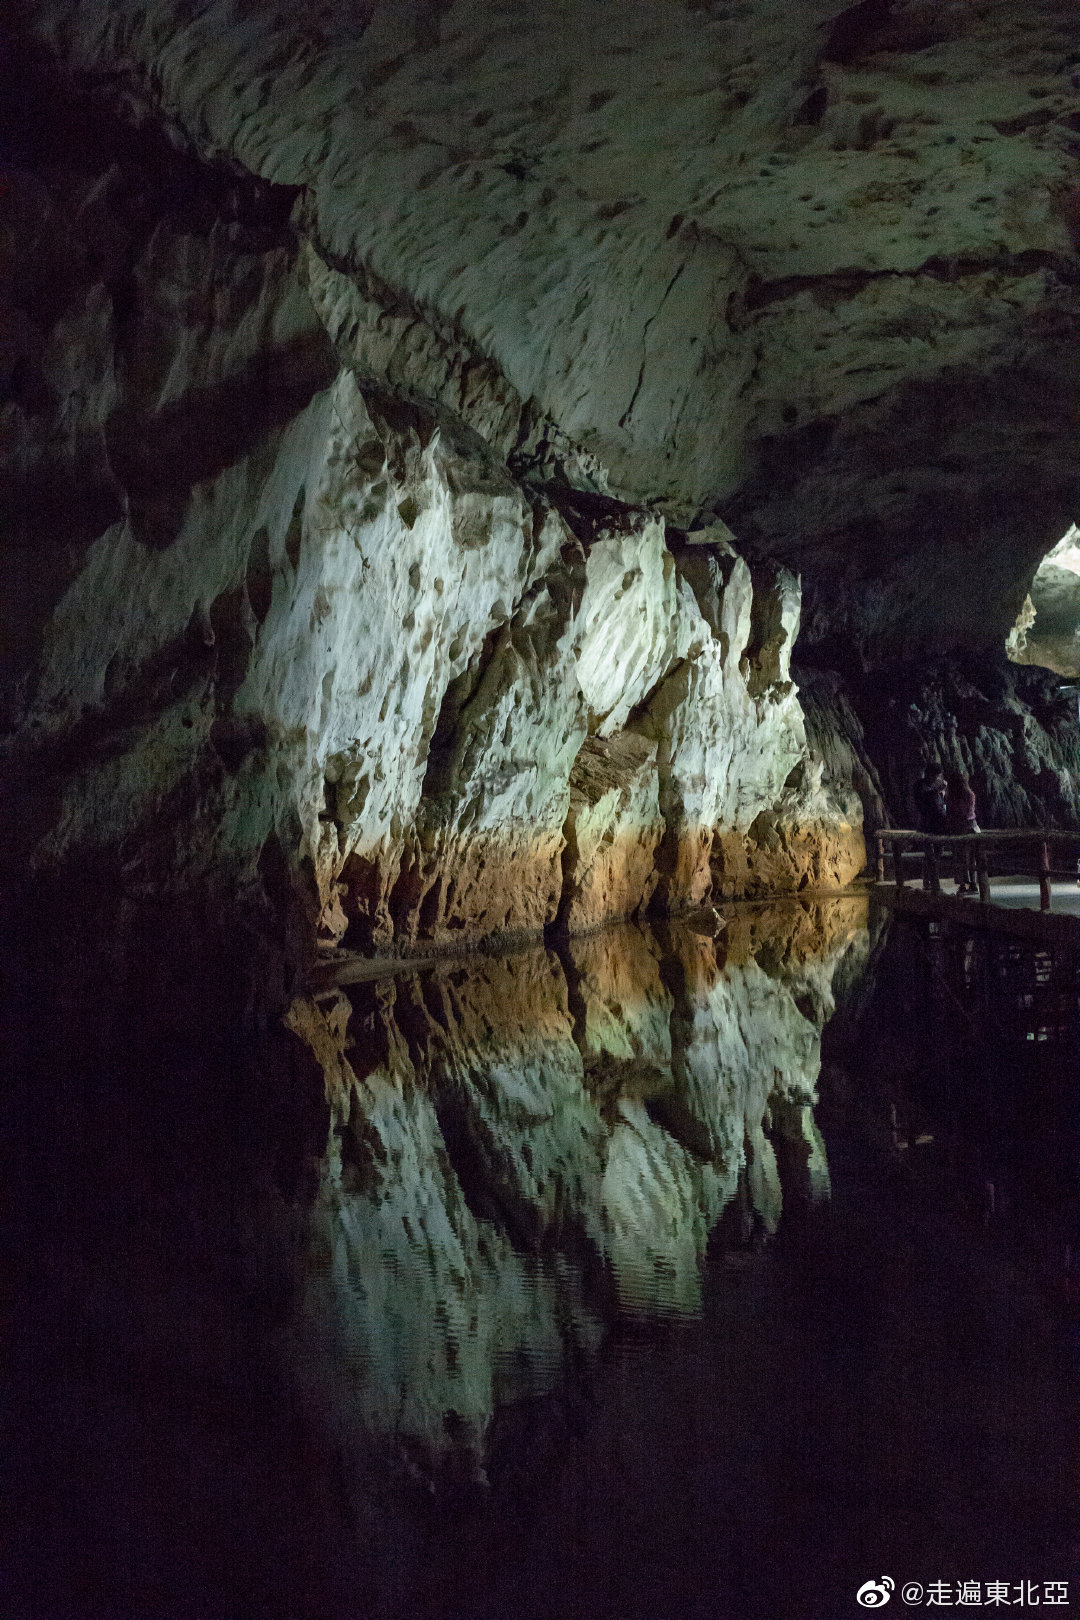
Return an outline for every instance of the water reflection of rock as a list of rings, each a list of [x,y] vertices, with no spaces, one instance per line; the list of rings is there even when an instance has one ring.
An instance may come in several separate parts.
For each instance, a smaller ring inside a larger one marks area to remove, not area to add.
[[[496,1407],[553,1389],[568,1364],[596,1349],[614,1316],[671,1317],[698,1311],[704,1248],[725,1207],[735,1205],[746,1231],[776,1231],[785,1198],[806,1204],[828,1193],[828,1170],[813,1116],[822,1027],[832,1010],[832,976],[868,950],[865,901],[850,898],[733,912],[716,940],[682,923],[651,931],[629,925],[561,946],[561,955],[540,947],[502,958],[474,958],[293,1003],[287,1021],[324,1070],[332,1124],[307,1225],[302,1295],[286,1356],[338,1437],[384,1435],[424,1474],[437,1463],[482,1478],[485,1434]]]

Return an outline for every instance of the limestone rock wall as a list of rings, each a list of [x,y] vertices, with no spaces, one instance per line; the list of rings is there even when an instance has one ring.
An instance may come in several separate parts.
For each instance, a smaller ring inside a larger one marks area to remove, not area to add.
[[[410,372],[392,332],[385,353],[358,355],[344,276],[327,268],[320,284],[290,217],[293,195],[177,151],[153,128],[137,136],[93,104],[79,151],[44,149],[4,187],[5,455],[5,788],[14,835],[7,852],[13,881],[97,870],[125,896],[150,907],[208,884],[257,898],[263,914],[300,908],[301,931],[379,951],[559,926],[574,932],[653,905],[676,910],[722,894],[841,884],[863,864],[859,824],[821,794],[788,664],[799,618],[799,581],[778,565],[752,573],[718,530],[687,536],[651,509],[522,473],[499,435],[495,401],[485,438],[460,393],[452,412],[433,356],[422,350]],[[43,285],[37,271],[46,249],[65,272]]]
[[[719,894],[841,882],[861,861],[860,802],[875,816],[900,738],[893,701],[914,661],[997,644],[1014,621],[1037,562],[1075,513],[1076,74],[1069,26],[1054,2],[928,8],[916,0],[803,8],[668,6],[655,14],[583,0],[557,28],[534,6],[307,8],[111,4],[12,7],[1,64],[4,720],[13,871],[34,873],[108,849],[133,898],[224,874],[272,912],[290,890],[300,929],[378,950],[558,924],[573,931],[647,905],[678,908]],[[787,663],[799,617],[806,651],[850,680],[849,714],[806,733]],[[1046,752],[1018,721],[968,745],[1000,783]],[[1024,787],[1010,814],[1055,798]]]

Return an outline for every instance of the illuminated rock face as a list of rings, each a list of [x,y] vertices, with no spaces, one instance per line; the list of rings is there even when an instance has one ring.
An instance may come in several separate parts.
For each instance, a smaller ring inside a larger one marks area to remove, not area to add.
[[[41,874],[70,863],[103,870],[136,902],[212,882],[280,911],[284,886],[304,908],[310,934],[376,951],[557,927],[574,933],[653,906],[674,911],[718,895],[844,883],[864,860],[858,819],[825,798],[810,760],[788,661],[799,621],[799,582],[782,568],[752,574],[718,529],[689,538],[649,509],[521,476],[457,413],[404,393],[390,354],[381,380],[355,356],[345,281],[317,286],[278,192],[232,181],[204,194],[202,167],[149,148],[166,172],[157,189],[136,159],[46,180],[19,174],[5,201],[14,217],[8,299],[28,306],[7,412],[12,466],[8,720],[13,732],[19,856]],[[73,268],[45,308],[29,294],[40,240]]]
[[[327,1151],[318,1166],[317,1192],[304,1212],[297,1305],[287,1332],[287,1365],[340,1445],[361,1434],[390,1444],[424,1472],[450,1467],[465,1478],[483,1479],[488,1429],[497,1406],[548,1392],[600,1344],[615,1318],[693,1317],[701,1308],[704,1254],[711,1232],[743,1184],[742,1232],[774,1233],[783,1215],[829,1196],[828,1166],[813,1118],[822,1027],[833,1009],[831,985],[838,968],[858,970],[867,957],[866,901],[847,897],[742,913],[716,941],[675,923],[656,933],[628,926],[571,942],[557,955],[537,947],[506,958],[475,959],[293,1003],[286,1022],[322,1074],[330,1110]]]
[[[1073,514],[1077,209],[1070,163],[1079,105],[1059,6],[820,5],[793,22],[787,8],[577,5],[568,34],[535,6],[300,8],[114,4],[35,6],[13,48],[11,84],[34,114],[4,138],[4,455],[5,720],[14,770],[15,863],[39,872],[108,851],[135,899],[213,879],[280,914],[286,893],[309,936],[387,951],[547,927],[581,932],[609,918],[740,894],[844,883],[863,863],[857,799],[812,757],[788,663],[799,624],[810,655],[852,669],[999,641],[1015,618],[1036,560]]]
[[[435,402],[466,421],[494,450],[581,482],[592,477],[626,500],[659,502],[682,523],[719,512],[754,556],[777,556],[808,579],[807,637],[830,646],[840,637],[871,664],[1005,637],[1036,563],[1075,516],[1076,127],[1079,110],[1073,20],[1059,0],[805,5],[676,3],[656,8],[584,0],[556,13],[537,3],[326,6],[115,0],[89,7],[48,0],[30,7],[34,37],[80,73],[122,83],[129,105],[199,152],[301,193],[297,207],[316,304],[363,377]]]

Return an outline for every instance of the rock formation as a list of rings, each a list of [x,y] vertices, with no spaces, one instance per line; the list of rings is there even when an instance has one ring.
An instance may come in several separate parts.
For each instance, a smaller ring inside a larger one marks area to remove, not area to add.
[[[785,8],[689,3],[653,12],[583,0],[560,25],[536,6],[306,8],[303,14],[218,0],[194,14],[178,0],[32,7],[33,35],[79,74],[120,86],[138,112],[202,153],[301,192],[303,229],[321,261],[343,272],[359,356],[372,374],[437,398],[499,446],[575,463],[571,442],[599,462],[622,497],[662,501],[686,519],[705,508],[746,514],[735,529],[815,574],[813,613],[865,640],[871,653],[936,644],[946,612],[953,634],[978,637],[988,616],[1006,630],[1024,573],[1065,529],[1075,488],[1071,346],[1076,267],[1074,27],[1058,2],[927,5],[926,0],[812,4],[793,19]],[[941,549],[965,594],[942,608]]]
[[[1080,826],[1080,741],[1075,694],[1061,690],[1061,680],[1041,668],[1020,668],[1001,657],[970,656],[947,659],[928,669],[906,666],[844,679],[834,671],[803,669],[800,674],[808,737],[823,759],[823,773],[834,795],[856,792],[864,809],[867,827],[914,825],[918,819],[912,791],[929,761],[966,773],[974,788],[982,827]]]
[[[66,884],[92,869],[134,905],[203,893],[301,960],[315,938],[389,952],[683,907],[725,895],[843,883],[861,865],[860,794],[879,768],[871,758],[838,774],[844,731],[807,739],[789,660],[801,618],[804,657],[847,678],[1002,642],[1042,556],[1073,514],[1077,244],[1075,41],[1054,0],[927,7],[921,0],[814,1],[793,20],[784,7],[687,3],[652,12],[584,0],[558,23],[536,6],[322,6],[117,0],[76,8],[51,1],[13,9],[3,36],[4,725],[12,878]]]

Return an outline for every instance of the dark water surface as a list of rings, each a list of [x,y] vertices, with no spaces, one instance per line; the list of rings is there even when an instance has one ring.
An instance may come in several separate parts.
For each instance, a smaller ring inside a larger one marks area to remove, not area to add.
[[[1012,1608],[1018,1583],[1068,1581],[1066,1614],[1080,1607],[1076,1394],[1080,1369],[1080,1126],[1075,962],[868,914],[863,899],[731,909],[726,930],[618,928],[568,947],[470,959],[294,1000],[283,1027],[239,1034],[138,1017],[55,1049],[20,1093],[12,1181],[17,1241],[6,1428],[11,1478],[3,1620],[293,1617],[297,1620],[502,1620],[502,1616],[811,1620],[858,1614],[857,1588],[889,1575],[897,1613],[904,1583],[1008,1582]]]

